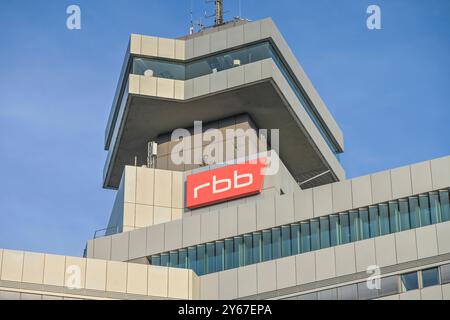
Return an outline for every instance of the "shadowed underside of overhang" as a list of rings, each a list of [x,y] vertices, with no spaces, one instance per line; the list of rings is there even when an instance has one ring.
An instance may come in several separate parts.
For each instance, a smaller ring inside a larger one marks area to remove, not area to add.
[[[170,132],[177,128],[185,128],[192,127],[194,121],[200,120],[204,122],[213,121],[239,114],[248,113],[255,122],[258,128],[265,129],[280,129],[280,157],[293,176],[299,181],[303,181],[316,174],[330,169],[328,165],[314,144],[296,116],[292,113],[282,97],[273,81],[266,80],[247,86],[187,101],[164,100],[146,96],[130,96],[123,126],[113,154],[104,187],[117,188],[125,165],[133,165],[137,156],[137,165],[145,165],[147,157],[147,143],[163,133]],[[336,177],[332,171],[316,182],[320,184],[337,181]]]

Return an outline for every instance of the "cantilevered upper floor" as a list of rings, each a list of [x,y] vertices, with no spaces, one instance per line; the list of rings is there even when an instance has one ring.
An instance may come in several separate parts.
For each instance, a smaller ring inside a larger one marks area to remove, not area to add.
[[[343,134],[322,100],[271,19],[266,19],[255,22],[238,21],[230,23],[179,39],[169,39],[138,35],[131,36],[105,134],[105,148],[108,152],[104,173],[104,188],[117,188],[125,165],[135,164],[144,165],[147,159],[147,144],[161,135],[169,133],[178,128],[190,128],[196,120],[210,122],[245,114],[249,116],[259,129],[280,129],[279,156],[295,179],[300,183],[325,172],[323,176],[304,186],[309,187],[345,179],[345,173],[337,158],[344,150]]]

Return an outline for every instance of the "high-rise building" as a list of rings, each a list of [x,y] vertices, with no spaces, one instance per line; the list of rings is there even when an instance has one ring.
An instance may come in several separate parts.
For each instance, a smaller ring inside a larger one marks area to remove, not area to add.
[[[412,299],[450,299],[450,156],[347,180],[338,156],[344,151],[344,137],[339,127],[271,19],[252,22],[235,20],[177,39],[170,39],[132,34],[130,39],[105,134],[105,148],[108,152],[104,172],[103,187],[118,190],[107,228],[88,241],[83,258],[0,250],[0,299],[287,299],[291,300]],[[278,169],[269,174],[269,167]]]

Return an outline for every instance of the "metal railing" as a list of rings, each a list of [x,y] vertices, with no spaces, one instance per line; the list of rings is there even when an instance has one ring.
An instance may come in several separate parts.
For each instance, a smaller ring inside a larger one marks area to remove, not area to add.
[[[115,234],[120,233],[121,231],[119,226],[115,226],[115,227],[106,228],[97,230],[94,232],[94,235],[93,239],[97,239],[98,238]]]

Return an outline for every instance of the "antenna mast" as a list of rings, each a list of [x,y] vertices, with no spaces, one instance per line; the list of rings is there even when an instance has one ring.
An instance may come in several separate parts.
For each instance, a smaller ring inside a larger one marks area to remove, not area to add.
[[[192,9],[191,7],[190,16],[190,23],[189,34],[191,35],[193,34],[195,30],[194,26],[193,15]]]
[[[218,26],[223,24],[224,23],[223,16],[223,0],[215,0],[215,26]]]

